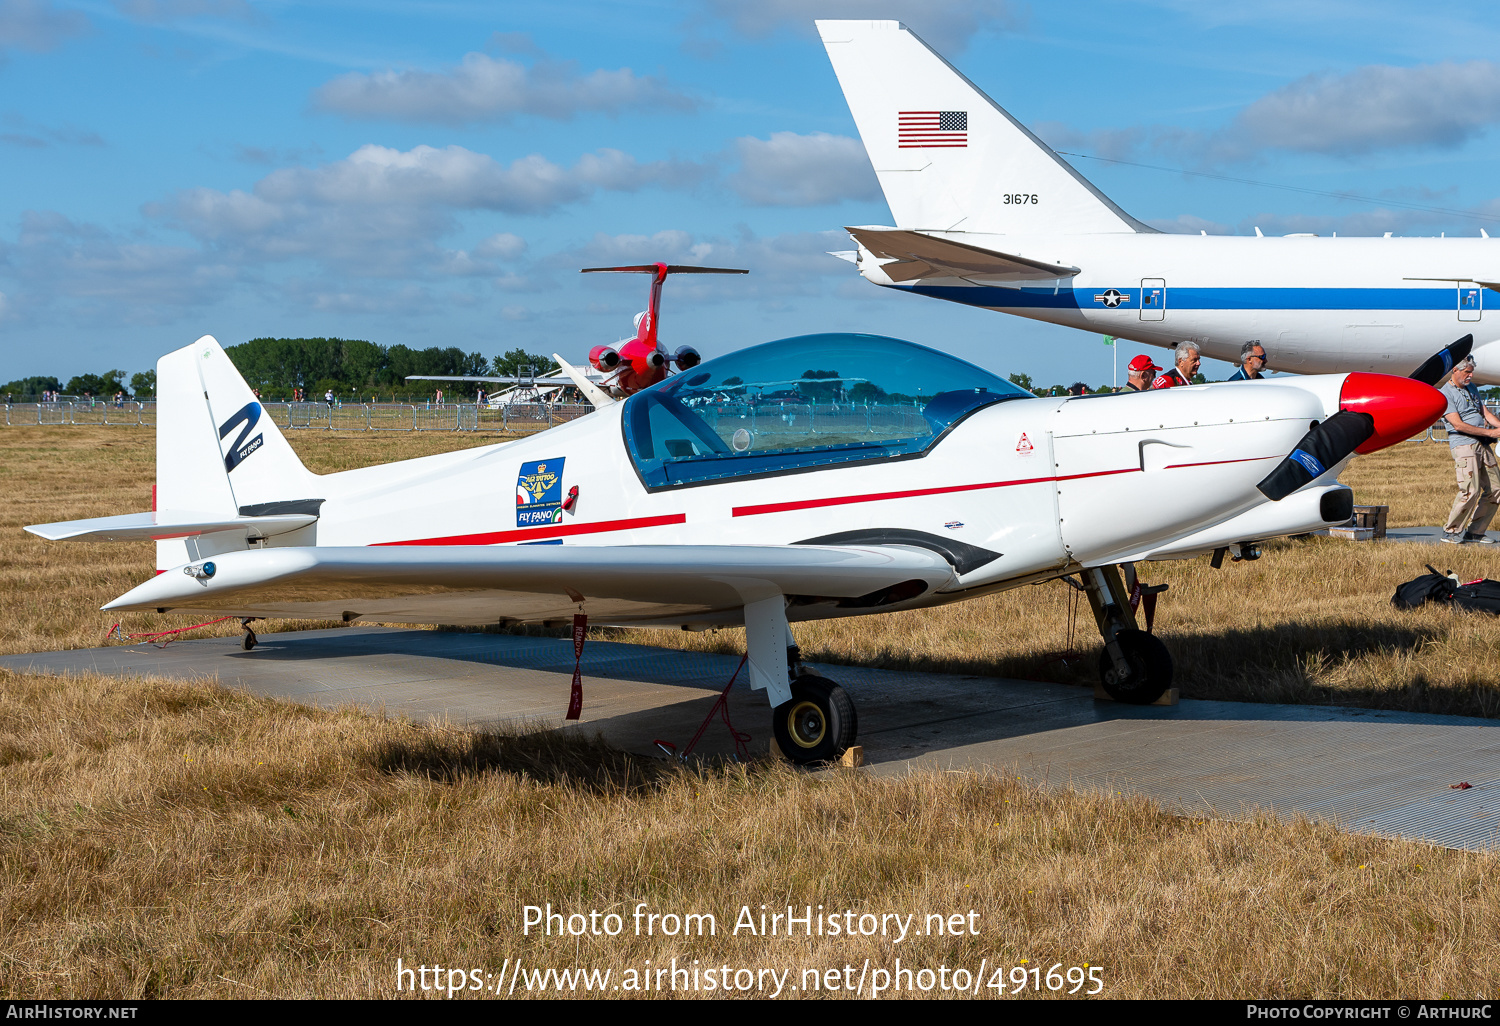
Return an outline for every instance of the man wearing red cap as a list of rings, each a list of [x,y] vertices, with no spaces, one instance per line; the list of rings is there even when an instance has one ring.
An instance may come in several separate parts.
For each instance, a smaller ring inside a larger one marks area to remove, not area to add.
[[[1127,390],[1136,392],[1148,390],[1155,376],[1161,369],[1144,353],[1133,358],[1128,365]]]

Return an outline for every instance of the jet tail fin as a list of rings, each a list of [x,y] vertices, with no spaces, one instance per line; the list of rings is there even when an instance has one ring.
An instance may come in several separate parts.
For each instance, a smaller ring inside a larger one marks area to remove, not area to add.
[[[1155,230],[1129,216],[906,27],[894,21],[818,21],[818,28],[897,226],[905,229],[1007,234],[1077,234],[1151,232]]]

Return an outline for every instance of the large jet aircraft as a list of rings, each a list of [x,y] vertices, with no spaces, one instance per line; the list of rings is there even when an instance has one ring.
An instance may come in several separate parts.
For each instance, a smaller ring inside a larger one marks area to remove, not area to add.
[[[1126,213],[905,26],[892,21],[818,21],[820,33],[896,224],[848,228],[859,249],[847,254],[866,279],[878,285],[1164,347],[1192,338],[1207,356],[1235,362],[1245,341],[1261,342],[1272,369],[1306,374],[1365,371],[1407,375],[1432,353],[1461,335],[1473,333],[1477,382],[1500,385],[1500,303],[1483,322],[1486,290],[1500,291],[1500,252],[1483,232],[1479,238],[1339,238],[1300,234],[1278,238],[1163,234]]]

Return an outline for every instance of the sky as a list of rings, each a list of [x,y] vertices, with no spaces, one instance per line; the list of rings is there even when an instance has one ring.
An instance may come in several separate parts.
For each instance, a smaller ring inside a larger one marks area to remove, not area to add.
[[[205,333],[228,345],[263,336],[361,338],[387,345],[454,346],[492,356],[517,347],[582,360],[590,346],[627,337],[647,291],[644,276],[577,274],[581,266],[660,261],[749,268],[750,275],[669,279],[660,328],[666,345],[694,344],[706,357],[772,339],[820,331],[870,331],[909,339],[1042,384],[1111,380],[1113,351],[1095,335],[877,288],[826,251],[852,248],[842,225],[892,223],[811,20],[820,16],[901,19],[967,75],[1132,215],[1168,232],[1471,235],[1500,224],[1500,186],[1492,178],[1500,112],[1500,30],[1473,4],[1309,1],[1229,4],[1095,0],[1043,5],[1000,0],[556,0],[550,3],[372,0],[0,0],[0,378],[141,370]]]

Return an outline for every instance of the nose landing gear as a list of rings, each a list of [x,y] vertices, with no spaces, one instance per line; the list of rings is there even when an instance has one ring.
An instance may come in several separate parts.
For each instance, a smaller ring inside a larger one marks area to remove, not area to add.
[[[1100,657],[1100,675],[1103,689],[1117,701],[1133,704],[1152,704],[1165,693],[1172,683],[1172,659],[1166,647],[1153,635],[1137,628],[1133,606],[1117,565],[1087,569],[1081,575],[1105,647]],[[1134,577],[1133,570],[1127,569],[1128,576]]]

